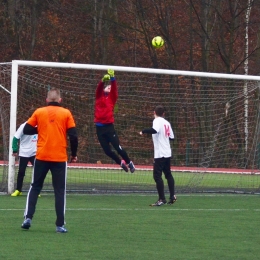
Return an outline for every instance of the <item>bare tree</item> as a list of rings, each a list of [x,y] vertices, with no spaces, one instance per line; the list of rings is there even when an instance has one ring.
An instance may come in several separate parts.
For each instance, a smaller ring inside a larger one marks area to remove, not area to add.
[[[250,15],[253,2],[253,0],[248,0],[248,5],[245,14],[245,57],[244,66],[246,76],[248,73],[248,60],[249,42],[249,34],[248,36],[249,25]],[[248,147],[248,83],[249,82],[245,81],[244,86],[244,125],[245,145],[245,153],[247,153]]]
[[[16,44],[15,48],[17,52],[17,58],[24,59],[32,59],[36,41],[37,30],[41,13],[46,4],[44,1],[34,0],[23,1],[17,0],[7,0],[7,13],[11,22],[12,32],[13,30]]]

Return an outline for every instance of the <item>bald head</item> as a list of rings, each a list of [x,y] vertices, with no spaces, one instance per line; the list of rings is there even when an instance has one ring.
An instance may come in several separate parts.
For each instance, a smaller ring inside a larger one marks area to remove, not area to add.
[[[45,100],[49,103],[50,102],[61,102],[60,91],[59,89],[53,88],[49,90],[47,94],[47,99]]]

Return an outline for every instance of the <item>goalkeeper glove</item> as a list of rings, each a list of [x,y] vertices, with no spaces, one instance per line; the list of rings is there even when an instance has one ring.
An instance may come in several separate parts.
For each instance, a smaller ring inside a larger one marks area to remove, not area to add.
[[[110,80],[110,76],[111,75],[107,74],[103,76],[102,81],[103,82]]]
[[[114,70],[110,69],[107,69],[109,70],[107,71],[110,76],[110,77],[114,77]]]

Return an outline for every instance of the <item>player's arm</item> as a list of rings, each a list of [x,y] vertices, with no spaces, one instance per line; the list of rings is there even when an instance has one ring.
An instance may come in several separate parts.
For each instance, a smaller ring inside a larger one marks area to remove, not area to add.
[[[96,99],[100,98],[100,96],[101,98],[103,94],[104,84],[103,78],[98,84],[97,88],[96,89]]]
[[[98,84],[97,88],[96,89],[96,99],[97,99],[103,96],[103,94],[104,86],[105,82],[110,80],[110,76],[109,74],[105,74]]]
[[[118,97],[118,91],[117,82],[116,82],[114,70],[110,69],[108,69],[108,74],[110,77],[111,86],[110,97],[115,105],[116,102]]]
[[[13,156],[17,156],[19,145],[18,146],[19,139],[18,139],[15,137],[13,137],[12,144],[12,149],[13,153],[12,154]]]
[[[170,127],[170,136],[169,137],[170,141],[173,141],[175,136],[174,135],[172,127]]]
[[[115,104],[118,98],[118,91],[117,84],[116,80],[112,80],[114,81],[111,80],[111,87],[110,97],[114,104]]]
[[[153,128],[145,128],[147,129],[143,129],[140,133],[140,135],[145,134],[155,134],[158,132]]]
[[[33,135],[38,134],[38,132],[37,127],[34,127],[27,123],[26,123],[24,127],[23,132],[25,135]]]
[[[78,141],[78,137],[77,132],[75,127],[74,127],[67,129],[67,133],[69,137],[70,142],[71,154],[70,162],[75,162],[77,161],[77,157]]]

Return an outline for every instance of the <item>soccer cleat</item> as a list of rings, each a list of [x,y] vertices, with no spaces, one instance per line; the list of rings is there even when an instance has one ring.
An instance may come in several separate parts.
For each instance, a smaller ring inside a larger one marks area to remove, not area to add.
[[[128,168],[124,160],[121,160],[121,165],[120,165],[126,173],[127,171],[128,173]]]
[[[66,228],[63,226],[65,225],[61,226],[56,226],[56,232],[59,233],[67,233],[68,232]]]
[[[171,197],[167,203],[168,205],[172,205],[173,204],[177,201],[177,198],[174,194],[174,196],[171,200]]]
[[[26,218],[23,223],[22,222],[21,228],[28,230],[31,226],[31,219],[30,218]]]
[[[135,169],[135,167],[132,161],[130,161],[130,163],[128,165],[129,168],[131,173],[134,173]]]
[[[152,206],[161,206],[167,203],[166,200],[160,200],[162,199],[159,200],[153,204],[149,205]]]
[[[18,196],[22,195],[22,192],[18,191],[20,190],[16,190],[10,195],[13,196]]]

